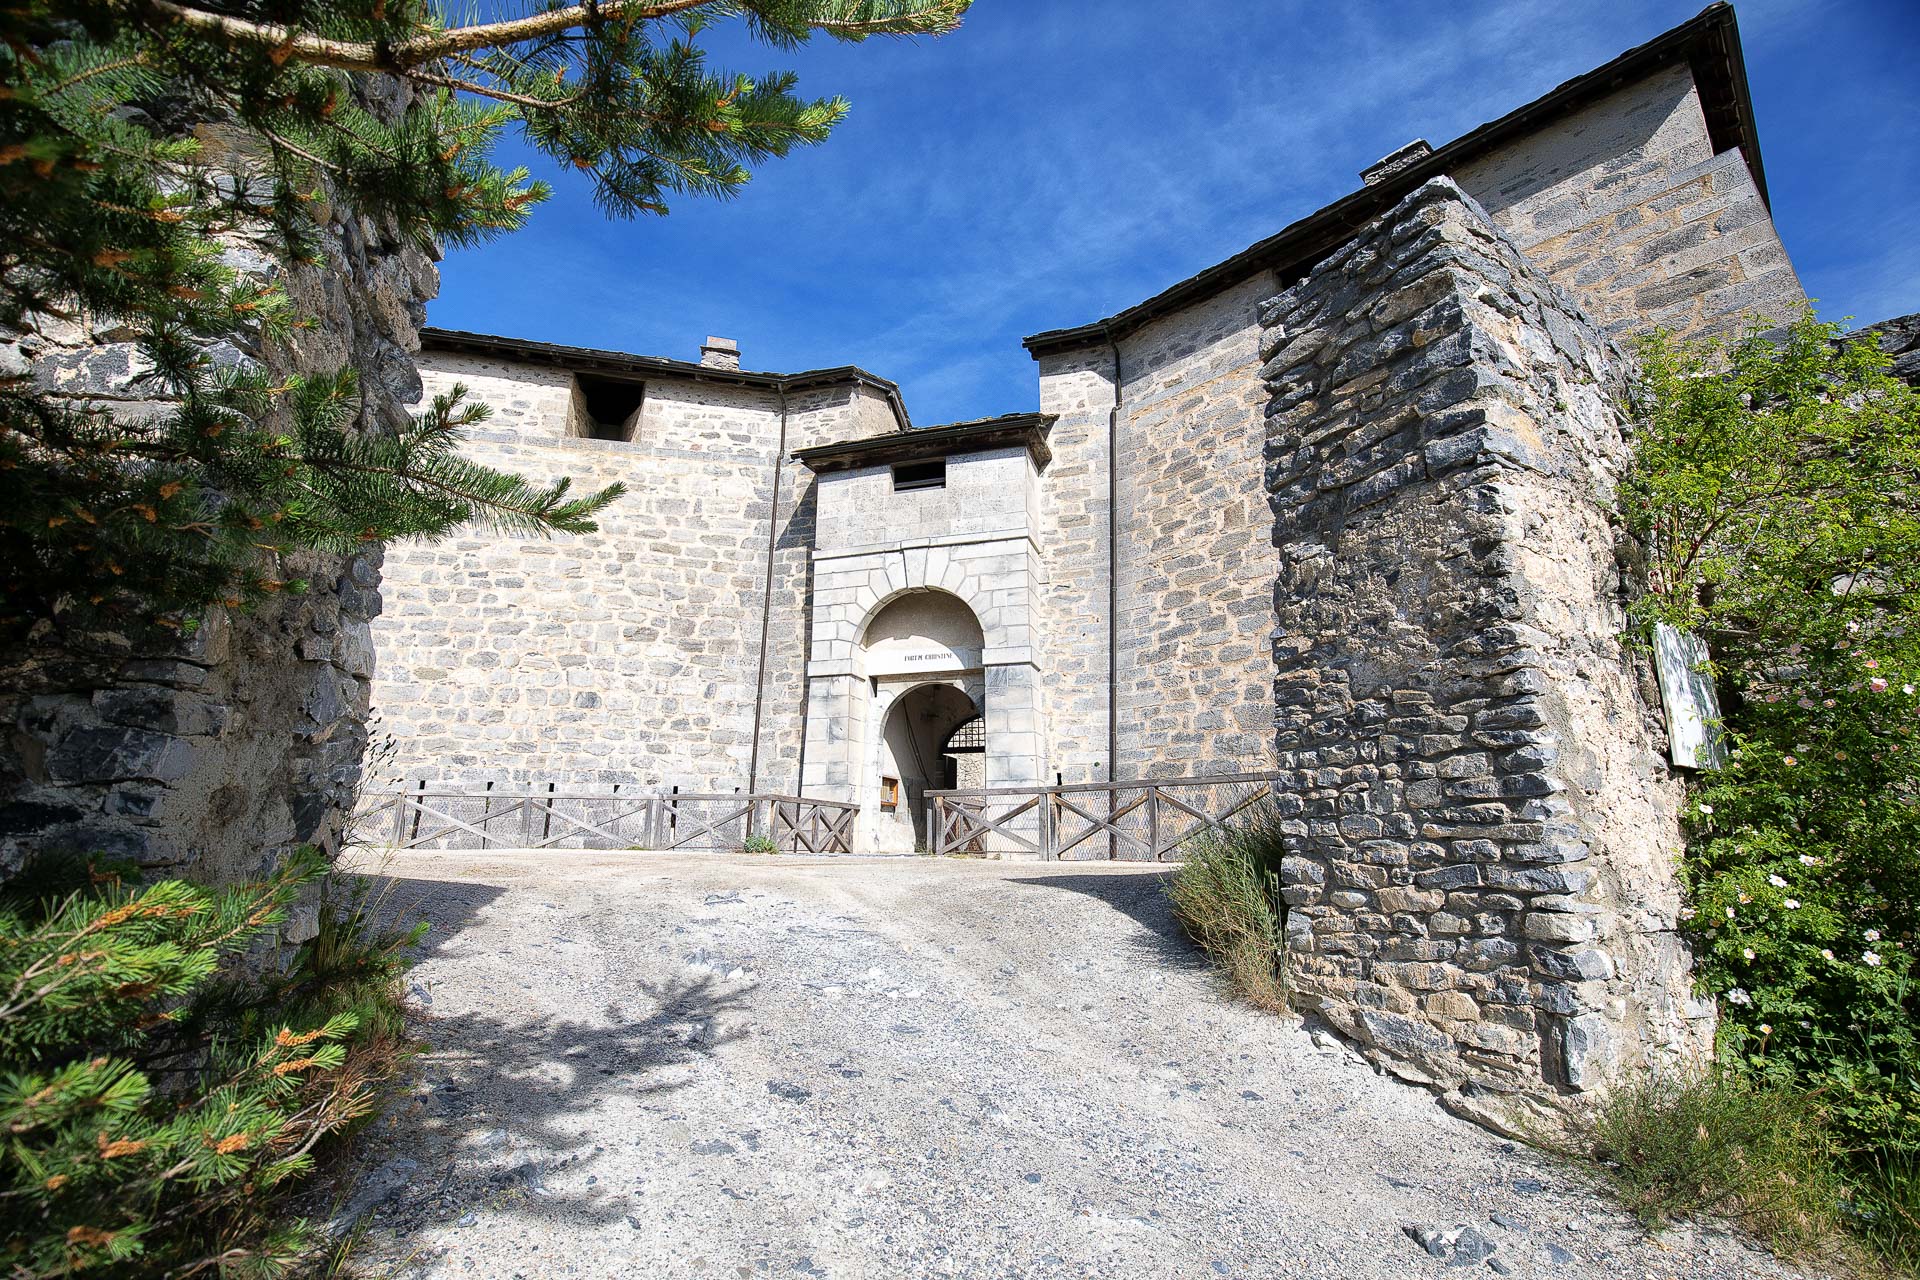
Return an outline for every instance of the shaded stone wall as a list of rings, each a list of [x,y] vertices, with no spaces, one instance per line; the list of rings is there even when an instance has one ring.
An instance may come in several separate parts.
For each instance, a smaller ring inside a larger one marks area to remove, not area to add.
[[[336,835],[360,775],[373,655],[368,622],[381,611],[379,551],[347,558],[313,555],[291,558],[288,575],[308,578],[313,588],[230,618],[215,609],[192,641],[176,649],[115,635],[72,635],[44,628],[26,651],[0,656],[0,877],[14,871],[31,851],[66,849],[132,858],[146,867],[216,880],[259,874],[297,843]],[[362,425],[374,431],[403,421],[420,388],[409,356],[439,279],[433,262],[394,230],[330,206],[321,234],[325,265],[288,277],[295,313],[317,319],[282,348],[266,348],[257,333],[241,332],[213,348],[217,361],[256,361],[278,371],[325,371],[348,363],[362,375]],[[45,389],[131,416],[161,410],[131,381],[140,370],[134,346],[73,325],[0,343],[0,368],[31,373]],[[403,88],[379,80],[364,87],[378,110],[404,107]],[[272,263],[238,247],[228,254],[232,266],[267,277],[278,273]]]
[[[1670,68],[1452,174],[1547,277],[1571,293],[1607,332],[1618,335],[1663,327],[1691,336],[1725,333],[1751,312],[1779,323],[1795,318],[1807,300],[1742,154],[1737,148],[1715,153],[1691,70],[1683,65]]]
[[[1620,646],[1625,601],[1608,501],[1628,451],[1615,405],[1622,357],[1450,180],[1425,186],[1263,309],[1270,490],[1278,555],[1274,652],[1279,761],[1290,772],[1291,852],[1284,865],[1288,948],[1300,996],[1395,1073],[1445,1089],[1455,1106],[1497,1118],[1504,1098],[1581,1093],[1629,1067],[1706,1052],[1710,1012],[1690,1002],[1688,960],[1675,934],[1681,783],[1668,771],[1646,671]]]
[[[1049,732],[1046,777],[1059,772],[1070,783],[1109,778],[1108,713],[1109,478],[1108,417],[1114,394],[1112,354],[1103,348],[1044,356],[1039,363],[1039,411],[1056,416],[1047,441],[1053,455],[1042,486],[1038,546],[1043,571],[1035,633],[1044,664],[1040,698]]]
[[[1119,340],[1121,392],[1117,457],[1116,647],[1118,754],[1111,777],[1176,776],[1268,769],[1272,763],[1267,636],[1272,626],[1266,501],[1261,482],[1264,392],[1259,377],[1257,304],[1273,290],[1270,278],[1260,276],[1150,324]],[[1053,771],[1072,783],[1108,778],[1108,416],[1114,400],[1114,351],[1093,347],[1040,359],[1040,408],[1058,416],[1048,439],[1055,456],[1045,475],[1041,547],[1048,574],[1041,648]]]

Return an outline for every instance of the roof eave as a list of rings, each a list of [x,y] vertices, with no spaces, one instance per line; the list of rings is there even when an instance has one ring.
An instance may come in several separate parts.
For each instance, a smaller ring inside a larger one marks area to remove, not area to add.
[[[420,331],[422,350],[491,355],[523,362],[635,376],[661,376],[787,392],[837,385],[862,385],[878,392],[887,400],[901,429],[911,429],[911,421],[897,385],[856,366],[841,366],[786,374],[721,368],[695,362],[446,329],[425,328]]]
[[[1025,447],[1037,468],[1044,468],[1053,457],[1046,439],[1057,414],[1021,413],[996,418],[888,433],[884,435],[818,445],[792,453],[792,458],[817,473],[850,470],[1015,446]]]
[[[1734,10],[1725,0],[1717,0],[1693,18],[1494,121],[1482,125],[1373,186],[1354,191],[1228,259],[1175,284],[1139,304],[1093,323],[1037,333],[1022,340],[1033,358],[1115,341],[1161,315],[1180,309],[1264,271],[1275,271],[1285,283],[1297,278],[1359,228],[1425,182],[1468,163],[1513,138],[1583,108],[1663,66],[1685,59],[1693,68],[1715,153],[1737,146],[1742,152],[1764,204],[1768,197]]]

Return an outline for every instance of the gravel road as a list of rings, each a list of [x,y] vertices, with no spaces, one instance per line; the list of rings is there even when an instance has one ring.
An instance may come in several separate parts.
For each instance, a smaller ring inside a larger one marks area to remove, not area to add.
[[[1653,1243],[1564,1170],[1442,1111],[1427,1094],[1381,1077],[1325,1034],[1223,1001],[1167,916],[1160,868],[902,859],[816,859],[549,852],[407,854],[385,862],[397,902],[433,922],[416,980],[431,1044],[411,1099],[374,1131],[354,1204],[370,1225],[360,1252],[369,1274],[426,1277],[1247,1277],[1782,1277],[1799,1275],[1719,1232],[1682,1228]],[[1408,1231],[1428,1228],[1434,1257]]]

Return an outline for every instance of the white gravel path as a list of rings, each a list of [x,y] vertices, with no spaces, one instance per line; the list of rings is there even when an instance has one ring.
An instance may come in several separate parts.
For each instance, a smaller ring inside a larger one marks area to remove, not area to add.
[[[385,863],[396,896],[434,922],[415,980],[429,998],[419,1087],[369,1142],[362,1202],[382,1195],[361,1252],[370,1274],[439,1277],[1289,1277],[1543,1276],[1576,1280],[1799,1275],[1717,1232],[1684,1228],[1652,1243],[1564,1170],[1442,1111],[1427,1094],[1382,1077],[1329,1039],[1222,1000],[1165,911],[1160,869],[1138,866],[547,852],[406,854]],[[1452,1266],[1425,1253],[1404,1228],[1464,1224],[1496,1246],[1489,1259]]]

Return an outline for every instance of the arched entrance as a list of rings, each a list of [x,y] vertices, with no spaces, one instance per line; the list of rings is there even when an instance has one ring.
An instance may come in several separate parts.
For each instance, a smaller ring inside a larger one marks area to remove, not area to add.
[[[928,841],[925,791],[959,786],[960,762],[949,749],[955,731],[979,719],[979,709],[966,691],[949,683],[922,684],[894,700],[886,715],[879,762],[881,778],[876,826],[877,846],[884,849],[927,848]]]
[[[900,853],[926,845],[925,791],[955,786],[959,772],[946,753],[948,740],[957,728],[982,716],[986,696],[982,662],[984,639],[977,617],[965,601],[945,591],[928,589],[902,593],[875,610],[860,633],[859,654],[870,688],[867,770],[861,793],[865,820],[864,848]]]

